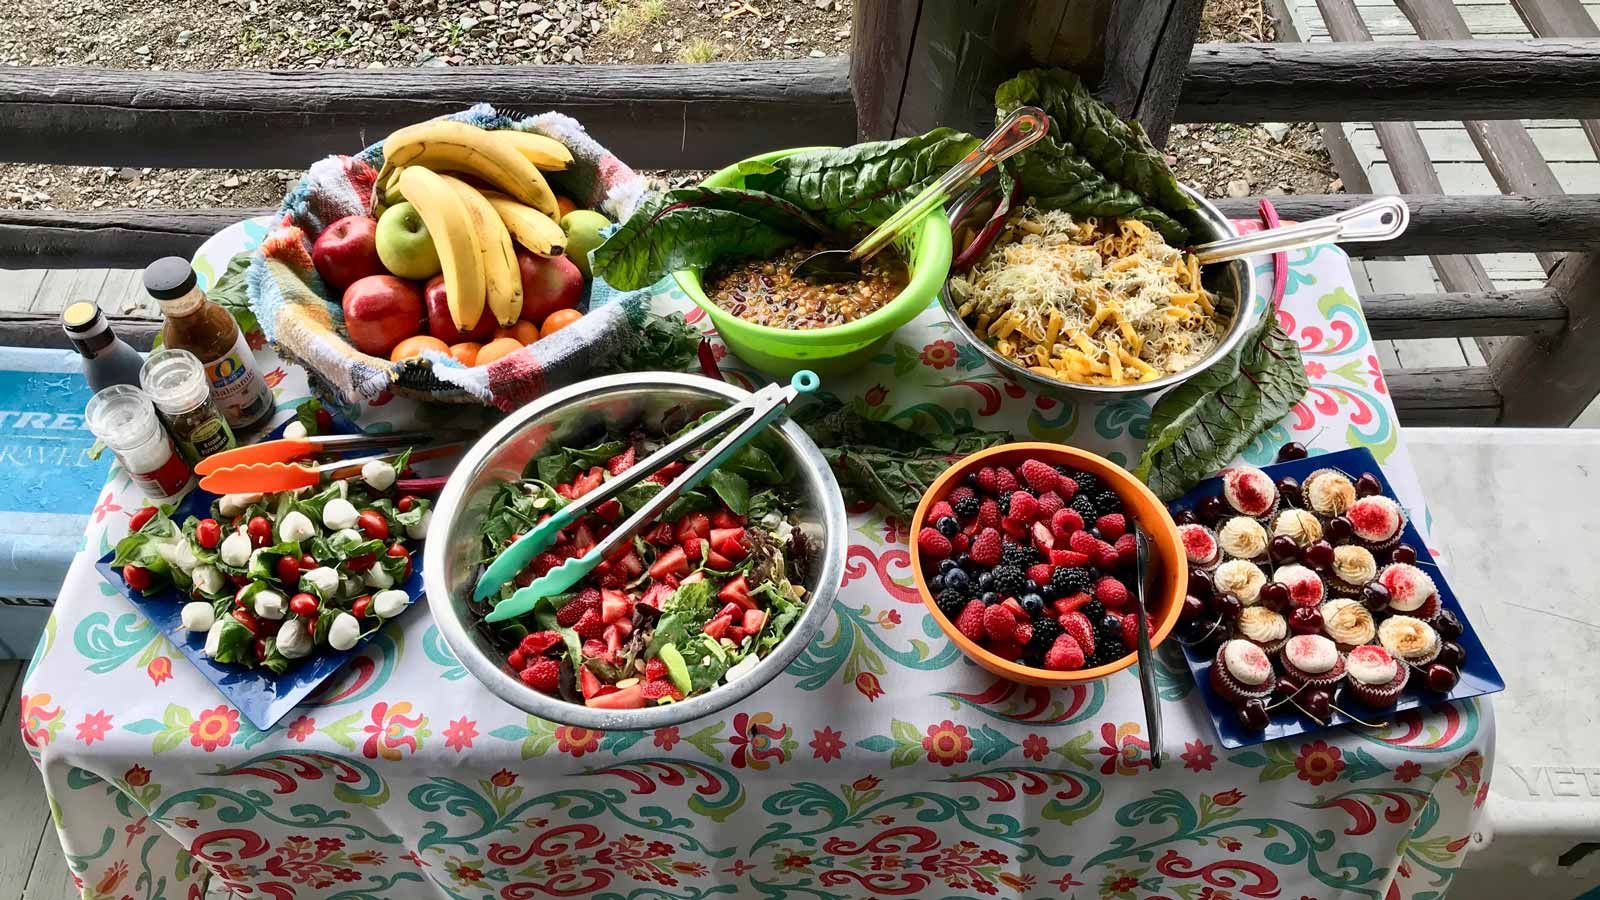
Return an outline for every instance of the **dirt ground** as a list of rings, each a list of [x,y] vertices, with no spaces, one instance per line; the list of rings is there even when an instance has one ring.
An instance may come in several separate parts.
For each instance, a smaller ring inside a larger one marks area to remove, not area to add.
[[[338,3],[292,0],[14,0],[0,7],[0,66],[87,66],[154,70],[379,68],[501,64],[668,63],[820,57],[849,52],[851,0],[344,0]],[[0,207],[76,209],[89,208],[266,207],[275,206],[298,172],[214,169],[163,170],[0,164]],[[1178,126],[1167,148],[1179,176],[1212,194],[1319,193],[1339,187],[1314,125]],[[1205,15],[1201,41],[1271,41],[1274,34],[1258,0],[1210,0]]]

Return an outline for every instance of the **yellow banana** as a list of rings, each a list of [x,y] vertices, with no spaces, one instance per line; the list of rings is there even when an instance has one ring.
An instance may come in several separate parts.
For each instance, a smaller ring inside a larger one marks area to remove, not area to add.
[[[541,212],[519,202],[507,195],[491,191],[484,191],[483,195],[517,243],[534,253],[543,256],[556,256],[564,253],[566,241],[565,232],[553,219]]]
[[[510,129],[489,132],[502,141],[508,142],[541,171],[563,171],[572,163],[573,157],[567,147],[558,141],[540,134]]]
[[[471,175],[488,183],[521,201],[549,215],[557,214],[557,204],[553,193],[539,170],[509,142],[496,139],[496,134],[461,122],[440,119],[401,128],[389,135],[384,142],[385,169],[401,166],[423,166],[435,171],[447,171]]]
[[[464,202],[471,218],[482,256],[486,298],[489,309],[499,323],[508,327],[516,323],[522,309],[523,295],[520,271],[510,233],[488,201],[472,185],[451,176],[441,176]]]
[[[434,241],[440,259],[448,304],[453,322],[462,331],[471,330],[481,318],[485,302],[485,275],[483,255],[471,208],[445,178],[422,166],[409,166],[401,170],[395,182],[400,192],[416,208]]]

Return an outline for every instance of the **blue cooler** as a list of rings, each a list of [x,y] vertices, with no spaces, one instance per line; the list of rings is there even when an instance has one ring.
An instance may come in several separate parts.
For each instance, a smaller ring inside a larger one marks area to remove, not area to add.
[[[113,455],[108,450],[96,461],[88,457],[94,439],[84,423],[83,413],[91,392],[81,372],[81,358],[73,351],[0,347],[0,658],[30,657],[75,553],[81,548],[90,516],[104,488]]]

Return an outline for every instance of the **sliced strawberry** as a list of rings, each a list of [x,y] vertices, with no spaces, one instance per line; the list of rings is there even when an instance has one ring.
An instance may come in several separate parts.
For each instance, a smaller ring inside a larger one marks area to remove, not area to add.
[[[743,612],[742,627],[747,633],[753,634],[759,631],[764,623],[766,618],[766,612],[758,609],[748,609]]]
[[[725,557],[736,562],[745,558],[748,554],[748,550],[745,531],[744,527],[730,527],[726,528],[712,528],[709,538],[713,550]]]
[[[668,598],[674,593],[674,589],[663,583],[657,583],[650,585],[638,602],[659,610]]]
[[[744,519],[725,508],[719,508],[712,514],[711,523],[713,528],[722,529],[742,527],[744,523]]]
[[[713,618],[720,618],[725,617],[736,621],[742,619],[744,608],[737,603],[731,602],[727,602],[724,606]]]
[[[1028,525],[1020,520],[1012,518],[1007,518],[1001,521],[1000,528],[1004,534],[1014,539],[1019,539],[1028,533]]]
[[[643,536],[646,542],[658,547],[666,547],[676,542],[676,536],[672,526],[667,523],[659,523]]]
[[[614,660],[620,650],[623,636],[615,624],[606,627],[602,638],[606,646],[606,659]]]
[[[752,610],[756,607],[750,595],[748,582],[744,575],[739,575],[725,584],[718,593],[718,599],[735,605],[744,610]]]
[[[622,508],[620,503],[617,499],[613,498],[604,501],[595,508],[595,514],[599,516],[607,522],[616,522],[621,518],[622,512]]]
[[[746,635],[745,631],[737,622],[730,624],[723,636],[727,639],[733,642],[736,646],[741,643]]]
[[[556,485],[555,490],[559,495],[566,499],[573,499],[574,495],[571,487],[564,483]]]
[[[574,498],[581,497],[600,486],[603,480],[604,470],[597,466],[592,468],[587,472],[579,475],[572,481],[572,489]]]
[[[717,570],[726,570],[732,568],[734,563],[726,557],[714,550],[709,550],[706,555],[705,564],[711,568]]]
[[[1065,549],[1051,549],[1048,554],[1052,567],[1083,567],[1088,565],[1092,559],[1087,554]]]
[[[677,523],[675,534],[678,540],[681,543],[692,537],[706,538],[710,535],[711,523],[709,517],[703,513],[695,512],[687,515]]]
[[[580,556],[587,553],[594,546],[596,539],[592,530],[587,522],[580,521],[572,530],[570,538],[574,554]]]
[[[709,622],[703,629],[703,633],[715,639],[719,639],[724,636],[732,621],[731,617],[718,617]]]
[[[705,577],[702,571],[697,570],[686,576],[681,579],[680,586],[692,584],[702,581]]]
[[[1014,618],[1021,620],[1027,620],[1030,618],[1020,603],[1016,598],[1008,597],[1003,600],[999,605],[1012,613]]]
[[[613,626],[616,630],[619,638],[625,639],[631,635],[634,626],[631,617],[626,617],[616,622]]]
[[[648,572],[651,578],[659,579],[670,574],[681,578],[690,572],[690,563],[683,547],[672,547],[663,551],[649,567]]]
[[[682,461],[674,461],[663,466],[650,475],[647,480],[662,485],[668,484],[687,467]]]
[[[593,708],[612,709],[636,709],[644,707],[645,701],[643,696],[641,684],[635,684],[628,687],[604,694],[586,697],[586,705]]]
[[[632,606],[625,594],[614,590],[602,590],[601,609],[601,620],[609,624],[618,622],[630,614]]]
[[[536,657],[542,655],[550,649],[562,642],[561,635],[554,631],[542,631],[528,634],[521,639],[519,646],[526,657]]]
[[[707,542],[702,538],[691,534],[680,541],[680,545],[692,564],[698,564],[703,558]]]
[[[1055,537],[1048,524],[1043,521],[1035,521],[1032,526],[1033,545],[1042,552],[1048,553],[1055,546]]]
[[[634,447],[630,445],[626,450],[608,460],[605,465],[606,471],[612,475],[620,474],[633,466],[636,460],[636,452]]]

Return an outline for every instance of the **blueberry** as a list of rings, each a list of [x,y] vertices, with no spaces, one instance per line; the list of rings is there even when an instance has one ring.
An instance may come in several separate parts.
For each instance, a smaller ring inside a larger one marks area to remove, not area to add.
[[[953,537],[960,532],[960,525],[957,519],[952,516],[944,516],[937,520],[934,527],[947,538]]]
[[[976,581],[977,589],[981,592],[987,592],[992,590],[994,578],[993,574],[991,570],[986,570],[978,574]]]
[[[1040,588],[1040,596],[1046,601],[1058,599],[1063,595],[1057,585],[1052,581]]]
[[[973,561],[968,553],[963,552],[954,557],[956,562],[959,567],[971,573],[977,564]]]
[[[962,484],[970,488],[976,489],[978,485],[977,471],[970,471],[962,477]]]
[[[998,594],[992,591],[989,591],[982,594],[981,599],[986,606],[993,605],[1000,602],[1000,598]]]
[[[1042,611],[1044,602],[1042,596],[1036,593],[1031,593],[1023,595],[1020,599],[1020,602],[1026,612],[1032,617],[1037,615]]]
[[[936,595],[944,591],[948,586],[946,577],[943,575],[936,575],[930,581],[930,589]]]
[[[972,579],[964,569],[956,568],[948,572],[944,577],[946,586],[957,591],[965,592],[972,586]]]
[[[940,561],[939,564],[938,570],[940,574],[945,574],[957,567],[956,562],[952,559],[947,558]]]

